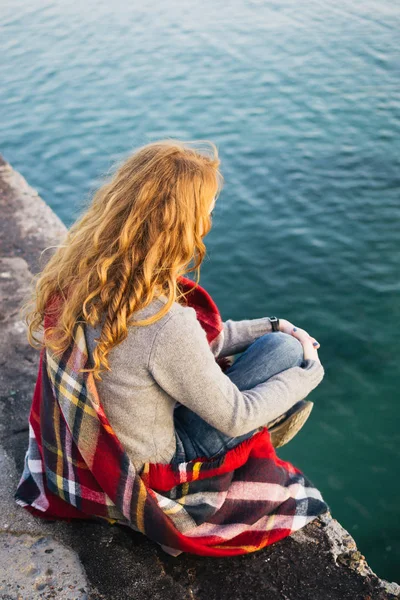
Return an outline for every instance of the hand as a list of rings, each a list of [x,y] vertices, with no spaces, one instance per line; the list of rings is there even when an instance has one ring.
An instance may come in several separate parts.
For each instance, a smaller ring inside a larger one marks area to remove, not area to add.
[[[317,350],[320,346],[316,339],[312,337],[303,329],[297,327],[292,323],[285,319],[279,319],[279,330],[295,337],[299,340],[303,347],[304,360],[308,359],[315,360],[320,363],[320,361]],[[314,346],[314,342],[316,345]]]

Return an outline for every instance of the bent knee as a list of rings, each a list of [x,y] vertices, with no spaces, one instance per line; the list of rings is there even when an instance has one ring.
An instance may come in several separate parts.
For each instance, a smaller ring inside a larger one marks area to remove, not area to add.
[[[285,354],[289,362],[296,366],[296,364],[300,365],[304,358],[303,346],[299,340],[293,336],[284,332],[274,332],[271,334],[276,342]]]

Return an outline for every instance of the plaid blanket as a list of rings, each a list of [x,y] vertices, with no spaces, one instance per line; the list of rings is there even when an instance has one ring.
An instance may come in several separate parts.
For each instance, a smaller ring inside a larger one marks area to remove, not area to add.
[[[22,475],[15,496],[16,502],[35,515],[50,518],[98,518],[125,525],[143,534],[161,546],[165,552],[175,556],[183,552],[212,556],[225,556],[254,552],[287,536],[301,528],[328,509],[319,492],[299,469],[277,457],[265,427],[232,449],[214,459],[201,457],[177,465],[148,463],[138,473],[120,443],[103,410],[92,373],[78,373],[80,368],[90,368],[83,323],[77,323],[73,343],[62,356],[56,357],[45,348],[40,352],[39,369],[29,419],[29,443]],[[207,292],[187,278],[180,277],[180,285],[188,294],[188,305],[193,307],[211,346],[224,327],[217,307]],[[46,315],[44,328],[55,323]],[[219,364],[224,371],[227,366],[223,360]]]

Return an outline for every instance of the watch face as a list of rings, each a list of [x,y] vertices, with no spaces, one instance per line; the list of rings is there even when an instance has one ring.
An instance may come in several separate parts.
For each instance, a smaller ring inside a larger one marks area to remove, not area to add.
[[[279,319],[276,317],[270,317],[271,327],[272,327],[272,331],[279,331]]]

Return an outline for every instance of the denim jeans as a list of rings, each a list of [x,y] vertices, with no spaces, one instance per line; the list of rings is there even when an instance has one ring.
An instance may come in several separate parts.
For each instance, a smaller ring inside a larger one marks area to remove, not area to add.
[[[225,373],[237,386],[241,391],[250,389],[263,382],[278,373],[294,366],[300,366],[304,360],[303,347],[299,340],[288,334],[281,332],[271,332],[258,338],[241,353]],[[243,435],[234,437],[225,434],[209,424],[187,407],[180,405],[174,411],[175,428],[177,448],[171,463],[186,462],[198,457],[214,457],[220,453],[232,448],[244,440],[250,437],[261,428],[254,429]]]

